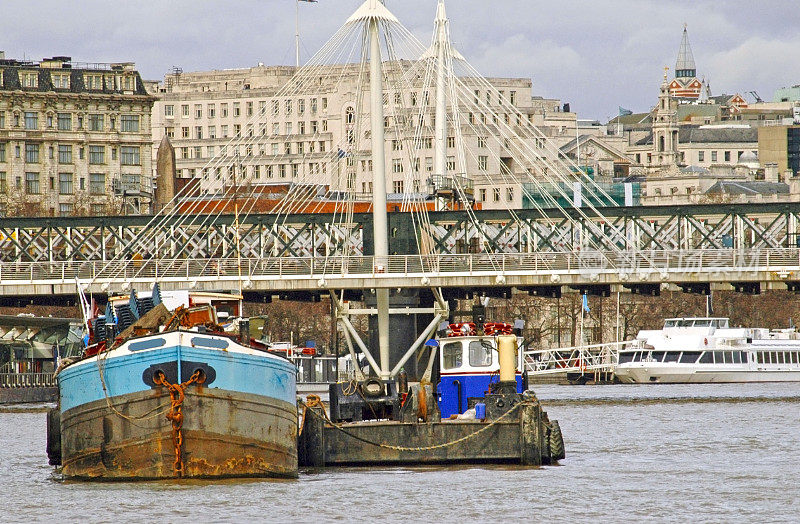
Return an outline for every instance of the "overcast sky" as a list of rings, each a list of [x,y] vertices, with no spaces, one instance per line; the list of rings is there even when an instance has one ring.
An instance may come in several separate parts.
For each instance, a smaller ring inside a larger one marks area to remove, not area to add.
[[[447,4],[454,44],[483,75],[532,78],[534,94],[561,99],[579,112],[579,117],[605,119],[616,115],[618,106],[644,112],[655,104],[664,66],[674,68],[684,22],[688,27],[699,75],[710,80],[713,94],[756,91],[765,99],[771,99],[776,88],[800,83],[800,8],[796,0],[593,0],[450,0]],[[160,79],[174,65],[186,71],[294,63],[294,0],[0,0],[0,48],[10,58],[38,59],[55,55],[72,56],[75,61],[100,62],[134,61],[145,79]],[[360,4],[362,0],[321,0],[317,3],[300,3],[304,60],[309,58]],[[388,6],[409,29],[429,42],[437,0],[386,0]]]

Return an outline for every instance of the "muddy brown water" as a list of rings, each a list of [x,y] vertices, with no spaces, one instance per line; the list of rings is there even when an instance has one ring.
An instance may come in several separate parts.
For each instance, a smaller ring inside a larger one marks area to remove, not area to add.
[[[303,472],[297,481],[243,480],[216,482],[77,483],[63,481],[48,464],[45,452],[45,414],[35,407],[0,410],[0,475],[4,502],[0,511],[0,522],[127,522],[394,521],[582,521],[601,518],[609,521],[792,522],[800,521],[800,384],[752,384],[744,385],[540,386],[536,389],[551,417],[559,420],[566,440],[567,458],[558,466],[533,469],[498,467],[360,468]]]

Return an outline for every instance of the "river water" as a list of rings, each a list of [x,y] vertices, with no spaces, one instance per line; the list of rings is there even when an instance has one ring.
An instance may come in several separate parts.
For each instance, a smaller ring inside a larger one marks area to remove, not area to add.
[[[45,413],[14,410],[0,413],[0,475],[4,502],[0,522],[83,521],[95,522],[258,521],[466,521],[571,521],[603,518],[610,521],[797,522],[800,518],[800,384],[729,385],[536,386],[536,390],[551,417],[561,422],[568,457],[558,466],[540,468],[490,467],[372,468],[303,472],[297,481],[265,481],[109,483],[63,482],[48,464],[45,452]]]

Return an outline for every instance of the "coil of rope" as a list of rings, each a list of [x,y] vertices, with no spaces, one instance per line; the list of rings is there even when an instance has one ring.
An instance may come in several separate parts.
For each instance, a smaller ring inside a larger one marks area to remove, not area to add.
[[[414,447],[399,446],[374,442],[354,434],[346,430],[343,426],[332,421],[324,408],[324,404],[317,395],[310,395],[307,397],[308,403],[298,400],[304,407],[303,418],[305,422],[305,417],[310,408],[322,406],[321,414],[311,408],[311,414],[322,418],[330,425],[339,431],[354,439],[376,447],[398,451],[428,451],[450,447],[475,437],[491,428],[506,418],[521,407],[527,405],[536,405],[536,399],[528,400],[524,400],[513,406],[498,418],[482,427],[474,432],[449,442],[430,446]]]
[[[185,388],[194,383],[201,384],[204,382],[204,376],[201,370],[196,370],[188,380],[182,383],[171,384],[166,378],[163,372],[159,371],[153,376],[153,383],[167,388],[170,394],[171,404],[169,412],[167,412],[166,417],[171,423],[172,427],[172,437],[175,454],[174,468],[176,476],[182,477],[184,472],[184,466],[182,458],[182,449],[183,439],[182,430],[183,420],[182,405],[185,398]]]

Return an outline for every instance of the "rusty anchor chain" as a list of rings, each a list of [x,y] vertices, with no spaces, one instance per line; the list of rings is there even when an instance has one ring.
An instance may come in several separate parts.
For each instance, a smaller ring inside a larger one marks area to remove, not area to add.
[[[201,384],[206,380],[201,370],[196,370],[188,380],[182,383],[171,384],[166,378],[163,372],[156,373],[153,378],[153,383],[167,388],[169,392],[171,401],[171,405],[169,410],[166,414],[166,419],[170,421],[172,426],[172,437],[175,454],[174,469],[177,477],[183,477],[184,467],[182,456],[182,449],[183,441],[182,428],[184,417],[182,411],[182,405],[185,398],[185,388],[194,383]]]

